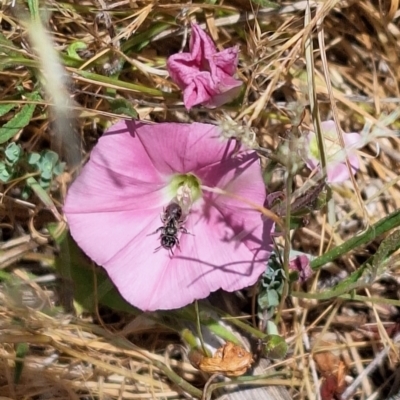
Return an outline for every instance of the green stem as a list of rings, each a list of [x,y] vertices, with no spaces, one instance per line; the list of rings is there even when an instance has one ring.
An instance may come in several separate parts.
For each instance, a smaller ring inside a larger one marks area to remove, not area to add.
[[[196,299],[194,304],[195,308],[196,318],[196,323],[197,333],[201,343],[201,345],[203,352],[204,355],[207,355],[207,350],[205,346],[204,341],[202,334],[201,325],[199,307],[198,302]]]
[[[82,70],[74,70],[73,73],[82,77],[93,81],[96,83],[100,84],[102,83],[110,85],[117,89],[125,89],[155,96],[166,97],[174,97],[169,93],[165,92],[155,89],[141,85],[134,84],[110,77],[101,75],[94,73]]]
[[[394,228],[400,226],[400,209],[395,211],[368,228],[365,232],[346,241],[346,242],[311,261],[311,267],[313,270],[317,270],[329,262],[347,253],[357,247],[373,240],[378,236],[383,234]]]

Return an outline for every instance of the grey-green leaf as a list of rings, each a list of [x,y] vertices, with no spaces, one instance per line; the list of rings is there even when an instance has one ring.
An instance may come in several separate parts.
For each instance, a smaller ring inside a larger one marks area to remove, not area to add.
[[[11,177],[11,175],[8,170],[5,164],[4,163],[0,163],[0,181],[4,182],[5,183],[9,181]]]
[[[46,150],[43,154],[43,158],[48,161],[54,166],[57,162],[59,157],[58,158],[58,154],[53,151],[49,150]]]
[[[53,174],[57,176],[63,173],[65,168],[66,164],[65,162],[59,162],[53,169]]]
[[[17,144],[13,142],[14,143],[10,143],[6,148],[5,153],[7,160],[8,161],[12,164],[15,164],[19,159],[21,155],[22,150],[20,146]]]
[[[33,152],[28,155],[28,163],[31,165],[36,165],[39,161],[41,157],[41,155],[39,153]]]

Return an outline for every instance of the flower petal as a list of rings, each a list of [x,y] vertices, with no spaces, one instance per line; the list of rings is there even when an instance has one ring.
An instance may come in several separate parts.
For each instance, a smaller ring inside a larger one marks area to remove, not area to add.
[[[350,174],[348,169],[346,163],[339,163],[332,165],[332,164],[327,166],[327,182],[332,183],[339,183],[344,182],[350,179]]]
[[[313,272],[311,268],[310,261],[309,257],[305,254],[301,254],[290,260],[288,265],[289,269],[290,270],[298,272],[299,276],[299,279],[300,283],[304,283],[308,278],[312,276]]]
[[[136,134],[141,143],[141,145],[157,171],[161,172],[164,180],[172,175],[177,174],[195,173],[202,168],[214,163],[219,163],[223,160],[229,158],[232,154],[235,148],[235,141],[222,141],[218,140],[220,136],[220,128],[211,124],[193,123],[189,124],[175,123],[162,123],[156,124],[136,123],[132,121],[127,122],[128,129]],[[173,149],[172,153],[169,149]]]
[[[242,82],[230,78],[231,81],[235,81],[230,86],[226,83],[230,80],[226,80],[223,89],[221,87],[219,90],[219,94],[216,94],[207,101],[203,102],[204,106],[211,108],[215,108],[232,101],[237,97],[238,97],[241,91],[242,87]]]
[[[199,67],[203,67],[204,60],[212,58],[217,52],[217,50],[211,38],[198,24],[192,23],[191,28],[192,32],[190,40],[190,52],[193,59],[198,63]]]
[[[69,190],[64,209],[65,213],[103,212],[107,211],[141,209],[162,207],[166,200],[163,196],[163,191],[167,183],[166,178],[158,172],[140,141],[134,139],[134,129],[130,129],[124,120],[114,126],[102,136],[92,152],[89,161],[85,166],[81,174],[75,181]]]
[[[327,182],[334,183],[344,182],[350,178],[350,173],[346,163],[346,153],[351,167],[351,173],[354,175],[359,168],[359,161],[355,150],[363,146],[362,137],[359,133],[343,133],[343,138],[345,145],[345,149],[340,149],[336,131],[336,127],[333,120],[329,120],[321,122],[321,128],[324,136],[327,138],[326,143],[328,156],[327,175]],[[305,161],[307,166],[313,170],[319,165],[319,159],[316,158],[311,150],[316,144],[316,136],[314,132],[310,131],[305,138],[305,142],[308,143],[308,151],[307,158]]]
[[[111,278],[127,301],[144,310],[170,309],[182,307],[197,299],[205,298],[212,292],[221,288],[228,291],[234,291],[253,284],[264,270],[267,258],[265,254],[255,254],[242,242],[242,238],[221,219],[221,215],[217,209],[209,206],[204,202],[200,200],[184,225],[190,233],[180,235],[180,248],[174,249],[175,257],[171,258],[167,250],[161,249],[155,253],[149,250],[159,245],[159,240],[153,237],[138,238],[111,260],[106,267]],[[261,217],[256,223],[261,227]],[[207,215],[204,214],[204,208],[207,208]],[[271,222],[267,229],[272,229]],[[148,243],[151,238],[153,244]]]
[[[184,88],[184,101],[185,107],[189,110],[194,106],[200,104],[213,104],[213,98],[218,93],[211,76],[208,72],[198,72],[195,76],[191,78],[191,82]]]
[[[167,64],[167,68],[172,80],[182,89],[185,89],[187,85],[190,85],[195,77],[200,73],[199,67],[195,62],[192,57],[190,53],[179,53],[173,55],[168,58]],[[204,71],[209,77],[210,73],[206,71]]]
[[[227,194],[206,193],[204,196],[208,204],[213,205],[221,213],[221,217],[227,225],[232,227],[235,231],[235,235],[251,250],[259,256],[268,258],[271,250],[271,241],[270,236],[272,225],[263,220],[259,211],[254,209],[243,200],[249,199],[256,205],[261,206],[265,203],[266,197],[265,190],[258,158],[254,152],[243,152],[236,155],[236,157],[226,160],[219,165],[218,171],[212,167],[207,170],[207,174],[204,178],[204,182],[208,185],[218,187],[225,190]],[[203,176],[200,172],[198,176]]]
[[[220,52],[213,54],[212,57],[208,57],[212,74],[222,80],[229,76],[233,76],[236,72],[238,62],[239,58],[239,46],[233,46],[235,47],[228,48]],[[243,83],[239,81],[240,84]]]
[[[344,141],[346,145],[347,148],[356,149],[357,149],[363,146],[364,145],[362,136],[358,133],[346,133],[342,136],[344,136]]]
[[[337,135],[336,130],[336,126],[334,121],[332,120],[328,120],[326,121],[322,121],[321,124],[321,130],[323,134],[328,136],[333,135],[334,135],[335,138]]]
[[[159,246],[158,235],[151,235],[158,227],[162,225],[160,218],[160,208],[148,210],[134,210],[107,212],[68,213],[68,222],[72,236],[77,243],[92,260],[104,267],[112,278],[112,267],[118,260],[133,248],[138,251],[144,251],[145,257],[148,259],[150,253]],[[124,270],[126,275],[140,257],[136,256],[119,266]],[[145,248],[141,250],[142,242]],[[137,270],[136,273],[141,272]]]

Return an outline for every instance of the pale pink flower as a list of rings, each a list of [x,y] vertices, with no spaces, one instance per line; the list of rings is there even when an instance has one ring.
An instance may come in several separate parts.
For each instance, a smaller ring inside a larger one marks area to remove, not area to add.
[[[343,133],[345,148],[343,149],[340,145],[339,139],[336,132],[335,124],[333,120],[329,120],[321,123],[322,133],[325,139],[325,146],[327,154],[327,183],[338,183],[346,181],[351,177],[345,159],[347,155],[353,175],[359,170],[359,161],[356,152],[357,148],[362,147],[363,140],[359,133]],[[319,152],[316,134],[311,130],[306,137],[307,148],[306,165],[313,170],[320,164]]]
[[[239,95],[241,88],[242,82],[234,78],[238,62],[238,56],[239,48],[236,46],[218,52],[211,38],[196,24],[191,24],[192,32],[189,45],[190,53],[180,53],[170,56],[167,62],[167,67],[172,79],[184,92],[184,102],[185,106],[188,110],[194,106],[200,104],[210,108],[214,108],[231,101]]]
[[[205,297],[220,288],[231,292],[255,283],[264,270],[271,251],[271,231],[274,225],[245,203],[235,198],[205,190],[205,188],[217,188],[260,205],[264,204],[266,193],[258,157],[254,151],[236,150],[236,140],[220,141],[220,128],[212,125],[197,123],[190,124],[168,123],[152,124],[122,120],[112,127],[102,136],[92,152],[90,159],[69,190],[64,208],[73,238],[89,257],[104,268],[123,297],[131,304],[143,310],[170,309],[178,308]],[[179,245],[172,252],[160,246],[160,232],[153,234],[163,223],[160,218],[166,206],[179,197],[186,216],[181,225],[189,232],[178,231]]]
[[[310,260],[308,256],[304,254],[300,254],[302,255],[298,255],[289,261],[289,270],[291,270],[297,272],[299,277],[299,282],[303,283],[304,282],[310,277],[312,276],[313,272],[310,265]]]

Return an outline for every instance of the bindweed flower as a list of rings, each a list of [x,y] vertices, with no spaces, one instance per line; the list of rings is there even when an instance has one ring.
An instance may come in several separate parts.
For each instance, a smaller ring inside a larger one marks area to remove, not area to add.
[[[298,278],[301,283],[305,282],[308,278],[312,276],[313,272],[310,265],[310,260],[308,256],[304,254],[300,254],[302,255],[298,255],[289,261],[289,269],[298,273]]]
[[[185,106],[188,110],[196,105],[201,104],[209,108],[214,108],[233,100],[240,93],[242,82],[234,78],[238,62],[238,56],[239,48],[236,46],[218,52],[211,38],[196,24],[191,24],[192,32],[189,45],[190,53],[181,53],[170,56],[167,62],[167,68],[172,79],[184,92],[184,102]]]
[[[325,142],[325,146],[327,154],[327,183],[338,183],[343,182],[349,179],[350,175],[345,158],[345,154],[347,154],[353,175],[359,170],[359,161],[356,152],[357,148],[362,147],[363,143],[361,135],[357,133],[343,133],[343,137],[345,145],[344,149],[340,146],[339,139],[337,135],[334,121],[330,120],[321,123],[321,127]],[[307,146],[307,154],[306,165],[313,170],[319,165],[320,160],[316,134],[310,131],[306,138]]]
[[[69,189],[64,210],[69,223],[71,234],[78,244],[97,264],[102,265],[121,294],[129,303],[143,310],[172,309],[184,306],[221,288],[227,291],[238,290],[253,284],[264,271],[271,251],[271,232],[274,224],[238,198],[242,198],[263,206],[266,195],[258,157],[255,152],[236,148],[236,140],[223,141],[218,140],[220,127],[198,123],[189,124],[169,123],[152,124],[129,121],[121,121],[109,129],[99,140],[82,172]],[[221,194],[222,189],[233,196]]]

